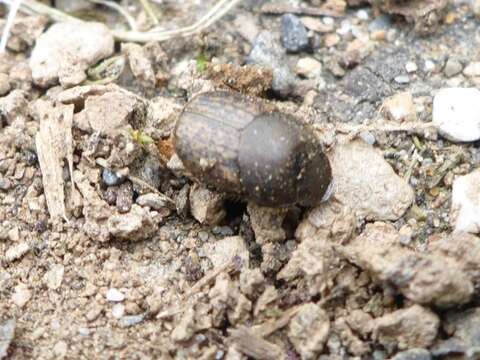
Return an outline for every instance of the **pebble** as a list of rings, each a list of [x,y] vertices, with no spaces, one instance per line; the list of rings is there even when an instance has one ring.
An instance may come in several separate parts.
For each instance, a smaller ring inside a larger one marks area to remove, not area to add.
[[[86,79],[85,70],[92,65],[109,56],[114,52],[114,38],[108,27],[101,23],[89,22],[62,22],[54,24],[45,32],[37,38],[29,62],[32,72],[33,81],[37,85],[45,88],[60,83],[65,86],[71,86],[78,85]]]
[[[31,250],[29,243],[25,241],[25,242],[20,243],[12,246],[5,252],[5,256],[4,257],[5,261],[10,262],[18,259],[25,255],[25,254]]]
[[[313,58],[309,57],[304,57],[306,58],[300,58],[297,63],[295,69],[295,71],[298,75],[303,76],[307,78],[313,78],[318,77],[321,73],[322,69],[322,65],[320,62]]]
[[[284,50],[276,40],[273,34],[268,31],[262,31],[256,38],[251,51],[247,59],[247,64],[254,64],[271,69],[273,74],[272,89],[281,96],[288,96],[292,91],[294,87],[296,79],[293,73],[288,66],[288,64]]]
[[[120,319],[119,321],[119,325],[124,328],[133,326],[138,324],[144,320],[144,315],[128,315],[130,316],[125,316]]]
[[[288,331],[287,336],[302,359],[316,359],[323,350],[331,330],[331,324],[327,312],[318,305],[313,303],[306,303],[301,306],[296,314],[293,316],[288,325]]]
[[[368,144],[370,145],[374,145],[376,141],[375,135],[372,132],[368,131],[364,131],[359,134],[359,137]]]
[[[201,231],[198,233],[198,237],[202,242],[206,242],[209,238],[209,234],[205,231]]]
[[[410,79],[408,75],[399,75],[394,78],[395,82],[397,82],[399,84],[408,84],[410,81]]]
[[[415,121],[417,118],[416,110],[414,104],[412,95],[408,92],[403,92],[395,95],[385,100],[382,106],[384,112],[388,119],[399,122],[406,121]]]
[[[450,215],[452,224],[454,227],[455,231],[460,231],[474,233],[480,233],[480,199],[478,195],[480,192],[480,169],[478,169],[469,174],[456,178],[453,184],[452,195],[451,215]]]
[[[15,334],[16,322],[14,319],[10,319],[0,324],[0,359],[4,359],[7,355],[8,349],[13,339]]]
[[[456,142],[470,142],[480,139],[480,107],[477,106],[480,102],[480,91],[474,88],[443,88],[435,96],[433,102],[433,123],[438,129],[441,135],[450,140]]]
[[[436,64],[431,60],[425,60],[424,65],[425,71],[428,72],[433,72],[436,68]]]
[[[306,28],[313,31],[321,33],[326,33],[330,32],[334,30],[333,24],[328,25],[324,22],[317,18],[311,17],[304,17],[301,19]]]
[[[64,341],[59,341],[54,345],[53,350],[54,354],[57,359],[64,359],[68,351],[68,346],[66,342]]]
[[[282,39],[282,43],[285,49],[289,52],[295,53],[303,51],[309,49],[309,43],[308,34],[307,30],[301,20],[297,16],[290,14],[286,14],[281,17]]]
[[[330,33],[332,34],[326,34],[324,38],[324,45],[327,47],[332,47],[338,44],[340,41],[341,40],[338,34],[334,33]]]
[[[54,264],[44,276],[44,280],[46,284],[49,289],[56,290],[60,287],[63,280],[64,274],[64,266],[61,264]]]
[[[114,214],[108,218],[107,225],[108,232],[114,237],[120,239],[131,241],[136,241],[149,238],[154,234],[157,229],[154,221],[158,213],[139,206],[137,204],[133,204],[130,211],[125,214]]]
[[[223,205],[225,199],[222,194],[214,192],[203,186],[195,183],[190,190],[189,198],[190,202],[190,211],[193,217],[202,224],[216,225],[222,221],[226,217],[226,212]]]
[[[80,327],[78,330],[79,335],[82,336],[86,337],[90,335],[91,333],[90,329],[85,327]]]
[[[446,318],[446,328],[451,329],[455,329],[454,336],[446,340],[440,341],[430,350],[435,359],[454,359],[454,358],[471,360],[478,359],[478,352],[480,348],[480,339],[478,326],[480,319],[480,310],[477,306],[463,311],[453,313]]]
[[[472,62],[467,65],[463,71],[463,74],[468,77],[475,77],[480,76],[480,62]]]
[[[331,17],[327,17],[329,16],[323,18],[323,23],[328,26],[334,26],[335,22],[335,19]]]
[[[335,197],[344,204],[355,210],[359,218],[371,220],[396,220],[403,215],[413,202],[414,197],[413,190],[403,179],[396,174],[378,150],[361,140],[343,144],[338,144],[330,155],[335,189]],[[362,176],[351,176],[352,173],[357,174],[362,174]],[[365,164],[369,165],[365,169]]]
[[[418,69],[417,63],[410,61],[405,64],[405,70],[409,73],[413,73],[417,71]]]
[[[393,360],[430,360],[433,358],[428,350],[419,348],[420,349],[412,349],[398,353],[391,359]]]
[[[418,305],[414,305],[410,307],[392,312],[375,319],[373,327],[373,338],[379,341],[382,345],[387,346],[395,345],[400,349],[410,349],[420,347],[427,347],[431,346],[437,335],[439,327],[440,321],[439,317],[429,309]]]
[[[361,9],[357,11],[356,15],[358,19],[363,20],[365,21],[369,19],[369,14],[368,10],[364,9]]]
[[[188,213],[189,207],[189,198],[190,186],[187,184],[183,186],[183,187],[178,193],[176,199],[175,197],[175,202],[176,210],[177,214],[182,217],[186,217]]]
[[[370,32],[385,31],[389,29],[392,25],[392,21],[390,16],[386,15],[381,15],[377,17],[369,24],[368,29]]]
[[[230,262],[233,257],[237,256],[242,259],[242,264],[247,267],[249,263],[249,252],[247,246],[243,237],[239,236],[230,236],[214,242],[205,243],[204,248],[206,255],[210,260],[215,268],[219,268],[224,265]]]
[[[6,94],[11,90],[11,86],[10,82],[9,77],[8,75],[4,73],[0,73],[0,96],[4,96]]]
[[[125,181],[125,177],[118,173],[118,172],[110,170],[111,169],[104,168],[102,172],[102,180],[106,186],[114,186],[119,185]]]
[[[123,317],[125,312],[125,307],[123,304],[117,303],[119,304],[115,304],[112,308],[112,316],[117,319],[119,319]]]
[[[12,188],[12,182],[8,179],[0,175],[0,190],[6,191]]]
[[[13,295],[12,296],[12,300],[14,304],[21,308],[26,305],[31,298],[32,296],[32,291],[27,287],[29,286],[22,284],[20,284],[15,287],[15,291]]]
[[[115,288],[111,288],[107,290],[106,297],[107,301],[116,302],[120,302],[124,300],[125,299],[125,295],[117,289]]]
[[[378,350],[375,350],[373,353],[373,360],[384,360],[388,357],[387,356],[385,351]]]
[[[340,28],[338,30],[337,28],[337,33],[342,36],[344,36],[350,33],[352,29],[352,25],[350,21],[347,19],[343,20],[342,20],[340,24]]]
[[[457,75],[462,72],[463,68],[463,64],[458,61],[453,59],[448,59],[446,63],[444,68],[444,72],[445,76],[450,77]]]
[[[234,233],[232,229],[230,227],[226,226],[215,226],[214,228],[213,226],[212,233],[215,235],[227,236],[231,236],[235,234]]]
[[[471,4],[472,10],[477,17],[479,17],[480,15],[480,0],[471,0]]]
[[[155,210],[159,210],[164,209],[167,205],[167,204],[162,198],[160,195],[153,193],[146,193],[148,194],[141,195],[136,199],[136,203],[141,206],[147,206]]]

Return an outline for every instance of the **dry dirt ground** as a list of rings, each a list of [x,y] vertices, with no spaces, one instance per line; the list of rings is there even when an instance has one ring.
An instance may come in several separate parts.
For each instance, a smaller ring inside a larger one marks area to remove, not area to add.
[[[18,14],[6,51],[0,60],[0,359],[363,359],[477,359],[480,355],[480,310],[477,306],[480,283],[480,239],[472,234],[452,233],[450,195],[454,177],[468,173],[480,165],[478,143],[460,144],[447,141],[422,125],[431,121],[433,95],[444,86],[478,86],[480,70],[461,71],[480,56],[478,24],[471,2],[453,1],[295,1],[243,1],[204,32],[184,38],[138,44],[115,40],[104,25],[55,24],[43,16]],[[196,93],[214,89],[231,89],[264,99],[281,111],[290,112],[316,128],[334,167],[335,195],[318,208],[266,209],[216,192],[190,179],[172,149],[171,132],[185,102]],[[192,23],[213,6],[215,1],[152,1],[160,24],[168,29]],[[57,1],[56,6],[72,15],[106,23],[111,30],[125,27],[125,20],[112,8],[80,2]],[[308,44],[302,50],[286,52],[282,42],[282,15],[294,13],[307,27]],[[130,12],[140,31],[148,29],[153,22],[136,1],[119,2]],[[387,131],[391,125],[407,124],[410,131]],[[354,131],[367,120],[370,127]]]

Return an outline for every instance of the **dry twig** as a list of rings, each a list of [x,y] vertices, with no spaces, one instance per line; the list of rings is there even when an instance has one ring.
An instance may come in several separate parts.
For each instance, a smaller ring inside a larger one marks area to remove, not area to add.
[[[122,16],[124,17],[129,26],[133,31],[137,31],[137,26],[135,21],[128,11],[118,4],[112,1],[104,0],[87,0],[93,3],[102,5],[110,8],[116,11]]]
[[[138,31],[113,29],[111,31],[115,38],[120,41],[126,41],[143,43],[152,42],[159,42],[168,40],[174,38],[191,36],[202,31],[217,21],[242,0],[219,0],[205,15],[192,25],[177,29],[171,30],[165,30],[153,29],[147,32],[142,32]],[[55,21],[82,21],[65,13],[34,0],[23,0],[21,6],[21,10],[29,13],[42,14],[48,16]]]

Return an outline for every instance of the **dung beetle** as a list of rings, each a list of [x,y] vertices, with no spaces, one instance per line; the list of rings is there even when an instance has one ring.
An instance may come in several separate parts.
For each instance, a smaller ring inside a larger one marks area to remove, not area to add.
[[[177,122],[174,132],[174,144],[176,152],[187,170],[196,178],[202,182],[224,192],[241,196],[262,206],[283,207],[299,204],[305,206],[317,205],[328,194],[332,176],[329,161],[313,131],[310,127],[297,121],[293,116],[275,111],[267,111],[266,106],[259,101],[234,92],[224,91],[213,91],[197,95],[185,106]]]

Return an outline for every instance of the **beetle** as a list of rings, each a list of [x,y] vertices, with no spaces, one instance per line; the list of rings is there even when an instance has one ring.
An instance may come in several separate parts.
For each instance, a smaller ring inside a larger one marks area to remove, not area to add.
[[[231,91],[213,91],[200,94],[191,99],[184,108],[175,126],[173,142],[177,154],[184,164],[185,168],[196,178],[202,182],[224,192],[241,196],[262,206],[277,207],[285,207],[297,204],[308,206],[316,205],[328,195],[332,177],[330,163],[312,129],[308,126],[299,122],[291,115],[275,111],[268,111],[266,106],[257,100]]]

